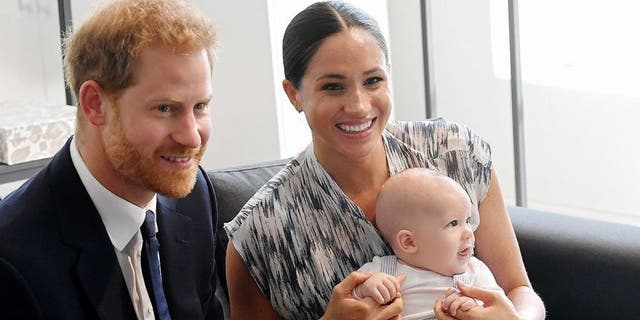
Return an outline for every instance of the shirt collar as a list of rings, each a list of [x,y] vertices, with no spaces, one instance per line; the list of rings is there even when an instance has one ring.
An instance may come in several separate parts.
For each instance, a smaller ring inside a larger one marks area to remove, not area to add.
[[[113,246],[119,251],[123,251],[125,247],[138,232],[145,218],[146,210],[152,210],[155,214],[157,198],[155,195],[145,208],[141,208],[114,194],[106,188],[92,175],[81,156],[77,147],[75,137],[74,137],[70,146],[70,153],[73,164],[83,184],[95,206],[101,218]]]

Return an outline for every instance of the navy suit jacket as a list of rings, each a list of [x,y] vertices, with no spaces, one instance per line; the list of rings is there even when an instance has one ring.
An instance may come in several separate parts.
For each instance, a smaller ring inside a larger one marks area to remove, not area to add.
[[[72,164],[69,141],[55,156],[50,163],[18,189],[0,202],[0,319],[136,319],[128,290],[109,237],[97,211]],[[208,178],[200,167],[193,191],[183,199],[172,199],[158,195],[157,219],[164,290],[173,319],[222,319],[221,307],[215,295],[217,276],[214,259],[217,213],[214,191]]]

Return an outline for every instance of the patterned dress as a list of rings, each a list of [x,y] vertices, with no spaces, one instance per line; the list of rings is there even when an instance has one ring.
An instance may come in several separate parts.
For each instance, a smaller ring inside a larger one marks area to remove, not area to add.
[[[287,319],[317,319],[323,315],[334,285],[374,257],[392,254],[392,250],[375,228],[366,218],[363,211],[345,194],[318,162],[310,146],[288,164],[259,190],[245,205],[234,219],[223,226],[258,286],[281,317]],[[390,121],[382,135],[390,174],[394,175],[408,168],[419,167],[431,168],[449,176],[460,183],[469,195],[473,205],[471,220],[474,231],[479,223],[478,204],[484,199],[489,187],[491,172],[490,145],[465,126],[439,118],[418,122],[402,122]]]

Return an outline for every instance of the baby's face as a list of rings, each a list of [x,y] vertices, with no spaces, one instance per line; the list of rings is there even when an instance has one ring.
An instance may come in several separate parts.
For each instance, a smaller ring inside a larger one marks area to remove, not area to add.
[[[443,199],[442,203],[436,205],[432,203],[427,207],[422,209],[412,230],[418,250],[417,254],[412,258],[416,261],[405,261],[417,267],[430,270],[448,276],[464,272],[473,253],[474,243],[474,235],[469,223],[471,210],[469,201],[461,201],[458,196],[454,199]]]

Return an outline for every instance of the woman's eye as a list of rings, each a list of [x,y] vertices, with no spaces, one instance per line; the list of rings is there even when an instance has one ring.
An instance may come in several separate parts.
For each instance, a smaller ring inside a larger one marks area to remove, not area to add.
[[[171,109],[169,105],[161,105],[157,107],[158,111],[163,112],[169,112]]]
[[[329,83],[322,86],[322,90],[333,91],[337,91],[343,89],[342,85],[335,83]]]
[[[458,225],[458,220],[451,220],[453,221],[449,222],[448,226],[450,226],[454,227]]]

